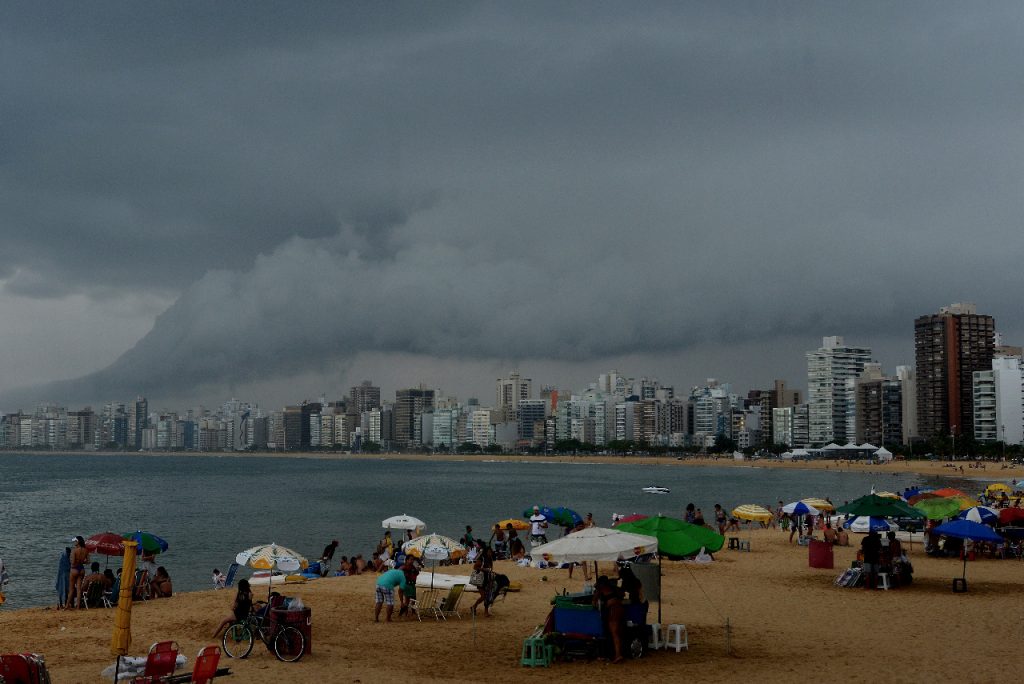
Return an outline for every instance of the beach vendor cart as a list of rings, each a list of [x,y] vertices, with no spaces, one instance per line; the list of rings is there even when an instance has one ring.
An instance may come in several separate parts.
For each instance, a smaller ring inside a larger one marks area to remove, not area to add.
[[[604,657],[611,658],[613,652],[612,641],[601,612],[592,602],[593,595],[589,593],[566,594],[555,595],[552,601],[552,609],[545,625],[544,633],[548,642],[554,645],[557,653],[568,659]],[[651,629],[647,622],[648,603],[625,603],[626,621],[623,644],[623,652],[631,658],[639,658],[646,653]]]

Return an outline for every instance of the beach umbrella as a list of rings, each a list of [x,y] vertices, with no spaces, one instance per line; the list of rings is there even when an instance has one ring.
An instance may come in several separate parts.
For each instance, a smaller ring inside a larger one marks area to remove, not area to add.
[[[635,522],[641,520],[647,519],[649,516],[641,514],[635,514],[627,516],[622,517],[613,523],[613,527],[626,523]]]
[[[125,552],[124,539],[121,535],[111,532],[104,532],[90,536],[85,542],[86,549],[91,553],[96,553],[107,556],[123,556]]]
[[[428,535],[420,539],[426,540],[417,547],[420,559],[431,561],[431,581],[430,588],[433,589],[436,564],[439,561],[449,560],[452,556],[452,542],[449,538],[438,535]],[[409,550],[405,550],[408,555],[415,555]],[[405,544],[410,544],[416,540],[411,540]]]
[[[900,528],[894,523],[888,522],[885,518],[866,516],[858,516],[849,519],[843,523],[844,527],[855,533],[866,533],[872,531],[884,531],[897,530]]]
[[[955,516],[961,511],[961,503],[959,499],[953,498],[934,498],[920,501],[914,505],[914,508],[924,513],[927,518],[931,520],[939,520]]]
[[[920,501],[938,498],[943,498],[937,494],[931,491],[926,492],[921,492],[909,497],[908,497],[907,501],[910,505],[914,505]]]
[[[827,500],[822,498],[803,498],[802,502],[823,512],[835,512],[835,506]]]
[[[900,495],[896,493],[887,491],[881,492],[876,492],[876,495],[884,498],[901,499]]]
[[[810,506],[802,501],[798,501],[785,505],[782,509],[784,513],[789,514],[804,515],[808,514],[815,515],[819,515],[819,510],[812,506]]]
[[[999,518],[1000,524],[1005,525],[1013,524],[1024,521],[1024,508],[1014,507],[999,509]]]
[[[744,504],[733,508],[732,515],[737,518],[743,520],[761,522],[769,522],[773,517],[772,513],[762,506],[754,504]]]
[[[308,568],[308,559],[288,548],[271,543],[254,546],[238,553],[235,560],[240,566],[246,566],[259,570],[269,570],[268,597],[270,593],[274,570],[280,570],[284,572],[294,572],[298,570]]]
[[[676,560],[695,555],[703,547],[710,552],[718,552],[725,543],[725,538],[707,527],[695,525],[670,517],[660,515],[633,522],[620,524],[616,530],[657,537],[659,554],[671,559]]]
[[[1004,483],[992,483],[986,487],[985,493],[989,495],[997,493],[1003,493],[1012,494],[1013,490],[1010,486]]]
[[[994,525],[999,523],[999,511],[993,508],[985,506],[975,506],[959,512],[958,518],[978,523],[989,525]]]
[[[406,542],[402,545],[402,550],[407,554],[419,558],[423,557],[427,547],[442,548],[446,550],[448,554],[448,558],[455,559],[461,558],[465,556],[467,552],[466,547],[451,538],[435,533],[421,536]]]
[[[152,533],[139,530],[135,532],[129,532],[122,535],[122,538],[126,540],[130,539],[135,541],[138,545],[139,550],[151,553],[163,553],[167,551],[169,547],[167,541]]]
[[[514,530],[520,531],[529,530],[531,527],[530,523],[524,520],[518,519],[506,519],[497,522],[496,525],[501,529],[505,531],[510,524]]]
[[[425,523],[417,518],[404,514],[388,518],[382,521],[382,525],[383,529],[418,530],[425,528]]]
[[[872,494],[868,494],[838,508],[838,512],[853,516],[896,517],[923,518],[924,514],[901,500],[882,497]]]
[[[988,526],[965,519],[956,519],[933,528],[932,533],[937,535],[957,538],[980,542],[1002,543],[1003,538]],[[967,553],[963,553],[964,562],[963,571],[963,578],[966,582],[966,575]]]
[[[132,605],[133,581],[122,581],[120,586],[110,648],[111,654],[117,657],[114,681],[118,680],[120,661],[122,656],[126,656],[131,645],[131,633],[130,629]],[[137,543],[133,540],[124,540],[123,545],[122,578],[134,577],[135,573],[136,549]]]
[[[940,497],[960,497],[969,498],[969,495],[965,493],[960,490],[953,488],[943,488],[932,491],[933,493]]]
[[[657,538],[651,535],[631,533],[616,529],[593,527],[578,531],[556,540],[537,546],[531,550],[531,555],[540,557],[547,561],[560,562],[616,561],[623,557],[632,557],[657,552],[659,543]]]

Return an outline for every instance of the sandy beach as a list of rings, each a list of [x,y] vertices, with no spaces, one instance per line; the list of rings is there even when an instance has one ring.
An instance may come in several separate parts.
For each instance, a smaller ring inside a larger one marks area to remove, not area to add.
[[[518,662],[523,637],[544,621],[552,596],[563,589],[580,590],[581,576],[569,581],[566,570],[538,570],[500,561],[495,569],[522,583],[522,590],[495,604],[494,617],[472,619],[466,602],[462,620],[441,621],[408,619],[375,625],[372,618],[373,576],[331,578],[286,586],[286,595],[300,596],[313,613],[312,652],[296,664],[281,663],[259,645],[247,660],[228,662],[235,675],[226,681],[253,682],[309,681],[378,682],[411,675],[419,681],[564,681],[598,677],[603,681],[635,681],[639,678],[698,678],[703,681],[791,682],[806,678],[840,681],[922,681],[952,677],[975,683],[1002,680],[1002,663],[1009,651],[1000,634],[1017,635],[1024,626],[1019,607],[1024,596],[1023,565],[1017,560],[978,560],[968,564],[969,593],[953,594],[950,579],[961,574],[959,560],[926,558],[917,543],[909,552],[916,571],[914,585],[892,591],[836,588],[832,581],[855,556],[855,547],[835,548],[836,570],[809,569],[806,548],[787,542],[788,535],[776,530],[752,530],[752,553],[722,550],[711,565],[665,562],[663,623],[686,623],[691,645],[689,652],[660,651],[618,666],[601,661],[557,663],[549,670],[522,668]],[[31,651],[45,655],[55,682],[99,682],[101,670],[114,661],[108,652],[114,610],[63,612],[45,608],[0,612],[0,652]],[[136,604],[132,617],[133,654],[143,654],[152,642],[174,638],[191,660],[231,605],[234,592],[209,590]],[[468,575],[468,565],[448,570]],[[732,627],[727,651],[726,618]]]
[[[767,468],[787,470],[836,470],[880,474],[900,473],[939,477],[958,477],[990,482],[1024,478],[1024,465],[986,462],[979,468],[970,467],[974,462],[961,460],[957,462],[917,460],[898,460],[885,464],[872,464],[863,462],[825,459],[811,460],[747,459],[739,461],[727,456],[685,456],[678,460],[675,456],[660,456],[585,454],[580,455],[474,454],[380,453],[372,454],[333,452],[172,452],[176,456],[207,458],[288,458],[334,460],[392,460],[470,462],[512,462],[531,463],[560,462],[644,465],[658,467],[712,467]],[[165,456],[165,452],[125,452],[121,451],[47,452],[30,452],[41,457],[52,455],[112,455],[145,458],[159,458]]]

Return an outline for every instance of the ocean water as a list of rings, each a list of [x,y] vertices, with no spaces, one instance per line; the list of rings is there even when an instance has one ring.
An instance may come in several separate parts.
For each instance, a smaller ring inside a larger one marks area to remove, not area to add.
[[[145,529],[166,538],[171,548],[156,561],[168,569],[177,592],[209,588],[212,568],[227,569],[238,551],[260,543],[277,542],[315,560],[331,538],[341,541],[334,558],[361,553],[368,558],[381,534],[380,520],[403,512],[425,520],[429,529],[458,539],[468,523],[479,536],[499,519],[518,516],[531,505],[569,506],[582,514],[592,512],[599,525],[609,526],[612,513],[661,513],[680,517],[687,503],[694,502],[710,521],[715,502],[730,510],[741,503],[767,504],[812,496],[830,496],[837,504],[864,494],[872,488],[895,491],[915,484],[935,482],[919,476],[808,470],[655,466],[562,460],[547,462],[497,462],[328,459],[257,456],[48,455],[1,453],[0,458],[0,555],[10,571],[6,609],[56,604],[54,586],[59,557],[71,536]],[[669,495],[646,495],[640,488],[652,485],[670,487]],[[110,567],[119,567],[120,558],[112,557]],[[107,558],[93,555],[103,565]]]

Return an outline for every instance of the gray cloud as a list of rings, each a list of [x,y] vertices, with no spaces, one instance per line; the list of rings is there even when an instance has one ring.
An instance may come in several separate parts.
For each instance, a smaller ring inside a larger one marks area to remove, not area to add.
[[[614,5],[313,5],[289,11],[218,5],[21,8],[0,29],[0,55],[12,68],[1,83],[0,210],[6,292],[45,300],[80,292],[99,299],[119,289],[183,293],[133,348],[106,370],[44,391],[93,398],[136,393],[178,396],[197,383],[249,383],[290,376],[372,352],[422,359],[549,360],[586,367],[636,353],[678,361],[687,350],[719,350],[721,358],[772,348],[759,363],[741,362],[758,382],[788,362],[774,340],[841,334],[867,342],[909,332],[912,317],[954,300],[975,300],[1014,335],[1023,332],[1017,319],[1023,142],[1019,134],[1023,10],[1018,4],[961,5]]]

